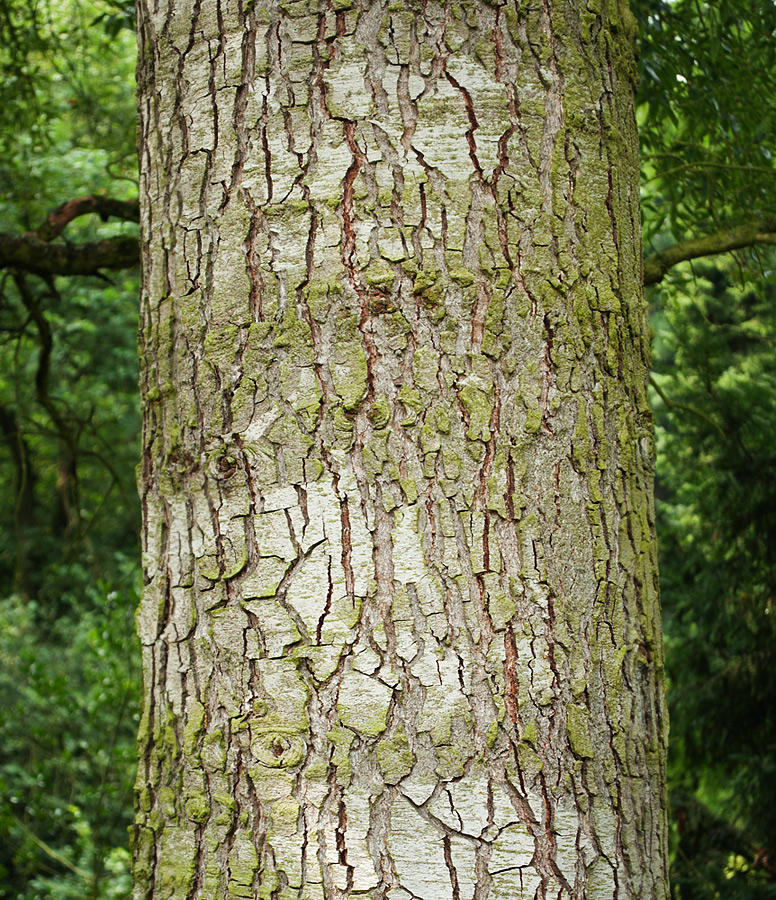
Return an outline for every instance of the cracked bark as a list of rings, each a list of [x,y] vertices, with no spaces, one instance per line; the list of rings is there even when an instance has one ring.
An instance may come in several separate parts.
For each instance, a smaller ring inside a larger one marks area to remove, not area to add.
[[[141,1],[139,58],[144,452],[141,469],[146,583],[138,620],[146,672],[134,844],[135,897],[444,900],[529,897],[662,898],[666,896],[664,761],[666,729],[652,500],[653,438],[647,399],[648,330],[641,290],[636,137],[632,106],[633,19],[622,1],[545,0],[530,9],[475,0],[458,3]]]

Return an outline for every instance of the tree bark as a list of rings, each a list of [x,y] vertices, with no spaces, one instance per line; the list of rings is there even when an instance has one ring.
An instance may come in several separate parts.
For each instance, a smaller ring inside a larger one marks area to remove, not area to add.
[[[642,294],[636,133],[632,102],[634,22],[625,0],[543,0],[534,4],[257,0],[139,0],[143,451],[141,473],[146,584],[138,621],[145,675],[134,841],[136,897],[445,900],[531,897],[662,898],[667,895],[664,773],[666,723],[652,495],[653,435],[647,396],[649,331]]]

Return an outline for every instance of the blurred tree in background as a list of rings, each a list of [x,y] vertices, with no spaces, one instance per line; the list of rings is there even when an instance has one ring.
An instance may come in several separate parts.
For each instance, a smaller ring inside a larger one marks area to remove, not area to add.
[[[138,504],[133,476],[138,452],[137,354],[137,274],[131,270],[62,279],[33,269],[5,267],[0,273],[0,898],[124,897],[128,893],[126,829],[131,810],[139,672],[133,617],[138,588]],[[130,30],[110,28],[118,11],[100,2],[4,0],[0,3],[0,231],[18,236],[39,227],[62,200],[96,193],[123,200],[136,196],[134,81],[134,39]],[[132,233],[133,225],[79,218],[57,242],[64,245]]]
[[[659,520],[665,633],[672,714],[671,785],[676,844],[673,874],[682,898],[776,897],[774,839],[776,823],[776,488],[776,288],[771,276],[755,291],[737,272],[699,266],[694,277],[676,278],[667,291],[661,313],[656,315],[655,382],[662,396],[657,402],[660,478]]]
[[[133,7],[127,0],[0,0],[0,898],[119,898],[128,894],[126,827],[130,820],[138,680],[133,614],[138,589],[138,506],[134,483],[139,424],[136,394],[136,192]],[[672,733],[670,768],[673,828],[673,894],[676,900],[776,899],[776,213],[776,96],[776,4],[771,0],[632,0],[641,30],[640,122],[642,139],[645,273],[655,332],[654,398],[658,436],[658,513]]]
[[[679,249],[688,258],[724,248],[735,252],[675,267],[648,293],[655,333],[653,386],[658,444],[658,528],[671,721],[669,772],[673,827],[672,890],[677,900],[776,897],[776,422],[776,168],[774,164],[776,116],[776,4],[767,0],[720,0],[716,2],[641,0],[632,4],[641,22],[641,84],[642,202],[647,280],[662,273],[649,262],[671,261]]]

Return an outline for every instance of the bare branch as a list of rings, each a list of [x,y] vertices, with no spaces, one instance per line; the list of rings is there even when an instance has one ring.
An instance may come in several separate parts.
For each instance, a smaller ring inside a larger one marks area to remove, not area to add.
[[[137,200],[126,201],[97,195],[90,195],[69,200],[50,213],[38,229],[21,235],[0,233],[0,268],[10,267],[40,275],[99,275],[102,269],[121,269],[135,267],[139,264],[138,237],[122,235],[95,242],[75,244],[51,244],[73,219],[88,214],[97,214],[104,221],[111,217],[137,223],[139,219],[139,205]]]
[[[139,266],[139,244],[137,236],[121,235],[95,242],[78,244],[53,244],[42,240],[33,233],[17,236],[0,232],[0,268],[12,267],[39,275],[98,275],[102,269],[124,269]]]
[[[667,407],[688,412],[699,417],[708,423],[719,433],[723,440],[727,440],[727,436],[723,429],[716,423],[704,412],[688,405],[670,400],[657,382],[654,377],[650,375],[649,379],[649,383]]]
[[[128,201],[124,201],[97,195],[90,195],[69,200],[50,213],[43,224],[32,234],[43,241],[50,241],[57,237],[72,220],[80,216],[92,213],[98,214],[104,222],[110,217],[139,223],[139,204],[137,199]]]

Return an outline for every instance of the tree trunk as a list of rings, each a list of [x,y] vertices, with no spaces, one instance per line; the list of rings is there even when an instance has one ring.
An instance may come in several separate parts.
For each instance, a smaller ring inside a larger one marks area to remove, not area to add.
[[[498,898],[662,898],[666,896],[665,713],[652,494],[653,436],[646,389],[649,332],[642,295],[636,132],[632,103],[634,23],[625,0],[540,0],[534,3],[332,0],[141,0],[139,77],[143,284],[140,344],[145,417],[142,473],[146,586],[138,619],[146,682],[134,835],[136,898],[451,900]]]

